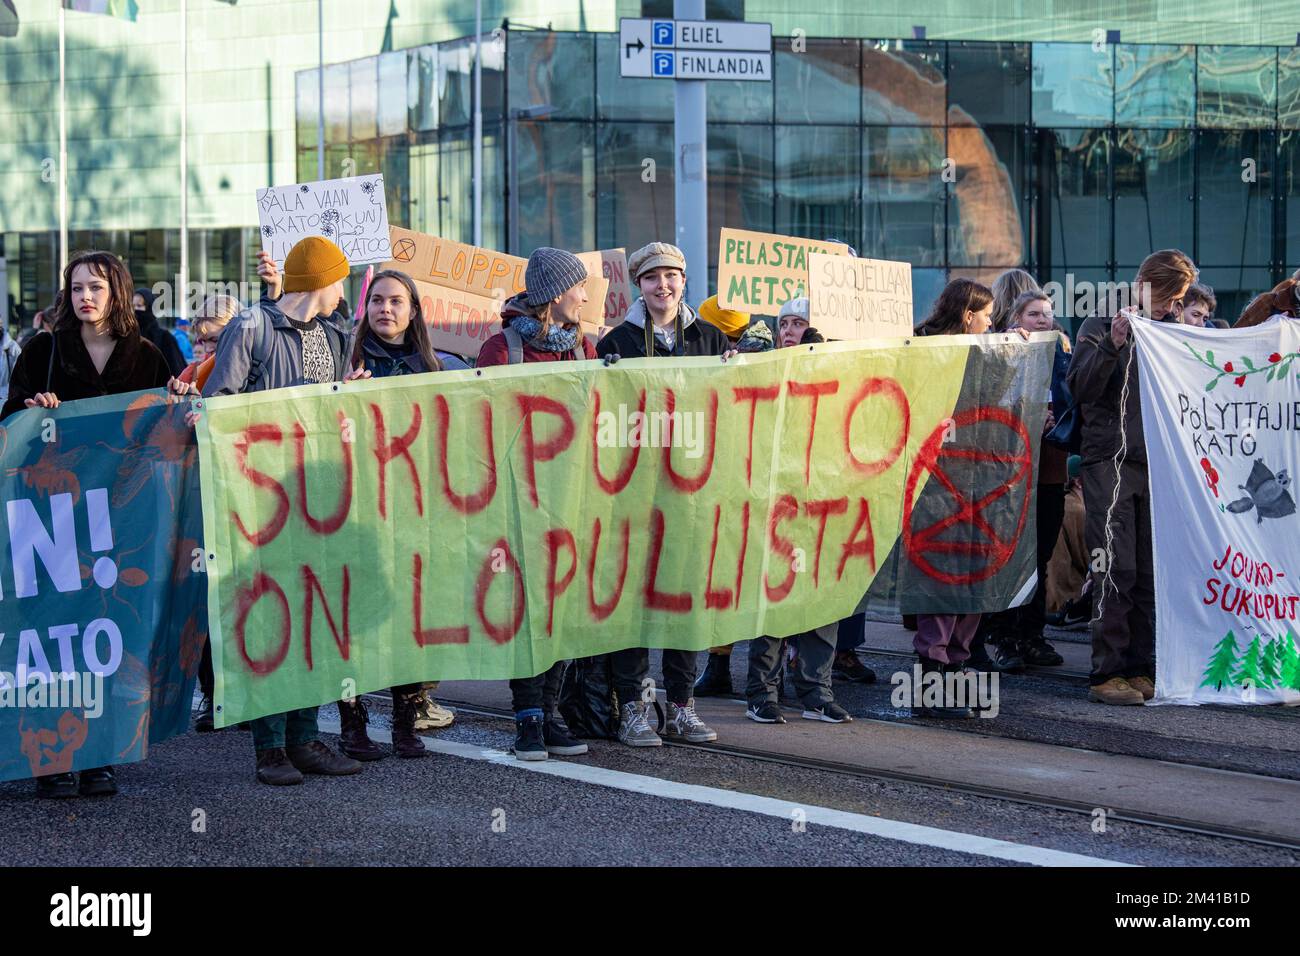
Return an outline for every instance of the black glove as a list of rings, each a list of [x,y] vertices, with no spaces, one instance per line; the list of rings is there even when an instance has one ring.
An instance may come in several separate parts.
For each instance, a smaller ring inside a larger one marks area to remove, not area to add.
[[[616,353],[609,353],[604,358],[604,366],[608,367],[618,362],[621,356]]]

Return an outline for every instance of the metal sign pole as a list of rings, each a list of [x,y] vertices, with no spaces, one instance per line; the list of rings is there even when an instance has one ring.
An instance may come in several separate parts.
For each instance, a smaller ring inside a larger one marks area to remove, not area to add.
[[[686,301],[696,308],[707,296],[709,260],[708,254],[707,131],[707,81],[675,79],[674,84],[674,151],[676,242],[686,257],[688,278]],[[703,20],[705,16],[705,0],[674,0],[674,19],[679,20]]]

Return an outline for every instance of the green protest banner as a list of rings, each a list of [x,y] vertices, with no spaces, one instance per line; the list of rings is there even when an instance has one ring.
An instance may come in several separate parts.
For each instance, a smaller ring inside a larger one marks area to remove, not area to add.
[[[204,400],[198,429],[218,719],[221,725],[420,679],[505,679],[538,673],[555,662],[633,646],[699,649],[765,634],[787,635],[836,620],[875,598],[919,602],[931,612],[979,611],[1008,606],[1033,575],[1032,471],[1044,414],[1051,343],[1011,337],[912,339],[908,344],[838,343],[745,356],[723,365],[714,357],[492,368],[297,388]]]

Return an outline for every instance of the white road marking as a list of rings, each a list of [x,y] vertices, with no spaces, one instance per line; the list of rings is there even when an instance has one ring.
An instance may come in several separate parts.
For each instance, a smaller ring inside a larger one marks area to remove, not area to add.
[[[422,735],[426,747],[432,752],[599,786],[604,786],[666,799],[682,800],[791,820],[799,810],[807,824],[826,826],[934,848],[973,854],[1025,864],[1043,866],[1129,867],[1133,864],[1001,840],[824,807],[806,805],[753,794],[684,783],[554,759],[533,762],[516,760],[510,753]],[[370,726],[369,735],[378,742],[391,743],[391,734],[384,728]],[[321,719],[320,730],[330,733],[339,733],[338,723]]]

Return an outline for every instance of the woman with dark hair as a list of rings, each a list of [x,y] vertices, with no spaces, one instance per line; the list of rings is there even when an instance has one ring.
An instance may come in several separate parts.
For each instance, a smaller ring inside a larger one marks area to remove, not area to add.
[[[352,368],[363,368],[376,378],[394,375],[417,374],[469,368],[454,356],[433,350],[428,329],[419,311],[419,295],[413,281],[404,273],[394,270],[384,270],[375,274],[369,286],[362,316],[356,328],[350,362]],[[426,756],[427,750],[415,732],[418,714],[426,700],[423,685],[419,682],[392,687],[392,746],[398,757],[415,758]],[[385,753],[367,734],[368,713],[361,697],[338,702],[341,729],[340,746],[344,753],[356,760],[377,760]]]
[[[75,256],[64,269],[63,288],[52,333],[41,332],[27,344],[14,367],[9,394],[0,414],[1,419],[29,407],[56,408],[64,402],[163,387],[183,393],[191,388],[172,379],[162,355],[154,345],[141,337],[132,307],[132,282],[127,269],[115,255],[105,252],[88,252]],[[37,778],[37,796],[44,798],[64,798],[76,796],[109,796],[118,792],[112,766],[82,770],[79,781],[73,772],[54,774]]]
[[[959,672],[971,657],[971,649],[979,629],[982,614],[938,614],[918,613],[914,645],[923,673]],[[994,298],[990,289],[968,278],[956,278],[944,288],[929,315],[917,329],[917,336],[983,334],[992,329],[991,316]],[[928,717],[972,717],[972,711],[966,706],[950,706],[945,705],[914,708]]]

